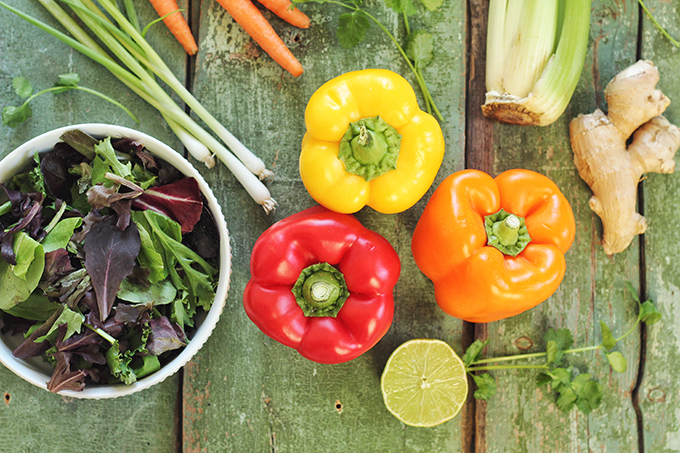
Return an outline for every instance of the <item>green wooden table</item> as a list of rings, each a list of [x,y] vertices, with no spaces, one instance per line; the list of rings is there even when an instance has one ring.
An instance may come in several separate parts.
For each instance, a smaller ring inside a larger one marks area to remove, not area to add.
[[[667,452],[680,450],[680,331],[676,306],[680,300],[680,231],[672,218],[680,206],[680,175],[650,175],[641,185],[640,207],[650,223],[647,233],[622,253],[609,257],[601,251],[601,223],[586,205],[591,192],[575,171],[567,129],[571,117],[605,107],[603,88],[616,73],[640,58],[653,60],[662,73],[659,87],[673,101],[665,116],[675,124],[680,123],[680,49],[674,48],[641,12],[636,0],[593,0],[589,51],[579,85],[567,112],[549,128],[519,127],[494,123],[482,117],[487,0],[446,0],[439,12],[429,13],[421,8],[410,24],[433,32],[437,44],[434,62],[424,73],[445,120],[441,122],[448,149],[434,185],[456,170],[475,167],[495,175],[509,168],[528,168],[550,176],[570,200],[576,217],[577,237],[567,256],[567,273],[561,287],[546,303],[513,318],[484,325],[467,324],[444,314],[435,304],[432,283],[417,269],[410,252],[410,238],[430,192],[412,208],[398,215],[384,215],[367,208],[357,213],[358,220],[385,236],[400,254],[403,270],[395,291],[396,313],[390,332],[369,352],[348,364],[318,365],[263,335],[244,313],[241,296],[249,276],[250,251],[259,235],[274,222],[315,204],[300,181],[297,162],[304,129],[303,114],[308,97],[326,80],[351,70],[378,67],[399,72],[414,81],[392,43],[373,25],[365,42],[350,50],[341,48],[334,33],[341,10],[335,5],[306,4],[299,7],[313,19],[309,30],[298,31],[265,13],[307,70],[295,80],[250,42],[249,37],[214,0],[185,0],[180,3],[190,18],[200,49],[197,57],[188,59],[164,27],[153,27],[148,37],[200,101],[277,173],[268,186],[280,205],[273,215],[265,215],[223,165],[210,170],[196,165],[217,194],[230,229],[233,252],[233,272],[226,307],[215,332],[196,357],[176,375],[154,388],[123,398],[96,401],[66,398],[37,389],[0,366],[0,452],[118,451],[123,452],[582,452]],[[588,353],[569,358],[576,370],[592,373],[606,390],[601,406],[589,415],[558,411],[552,394],[535,386],[536,371],[497,371],[498,392],[488,403],[470,399],[458,417],[434,429],[408,428],[387,412],[382,402],[379,379],[390,352],[406,340],[419,337],[445,339],[460,355],[475,338],[488,339],[487,356],[542,351],[546,329],[566,327],[573,331],[577,345],[600,344],[600,319],[620,334],[634,322],[637,308],[625,287],[626,281],[657,303],[665,318],[659,323],[635,332],[619,348],[630,364],[624,374],[612,372],[603,353]],[[84,86],[94,87],[128,105],[141,120],[138,125],[116,107],[79,92],[42,96],[33,103],[33,118],[16,128],[0,127],[0,155],[5,155],[28,139],[59,126],[88,122],[108,122],[140,129],[181,150],[181,146],[161,117],[97,64],[2,9],[0,15],[0,105],[17,104],[10,82],[18,75],[26,76],[38,90],[52,86],[60,73],[78,72]],[[676,0],[647,0],[646,4],[673,36],[680,36],[680,10]],[[400,39],[405,32],[401,18],[378,1],[369,1],[367,7]],[[58,27],[36,0],[5,0],[9,3]],[[138,0],[138,11],[144,23],[157,17],[146,1]]]

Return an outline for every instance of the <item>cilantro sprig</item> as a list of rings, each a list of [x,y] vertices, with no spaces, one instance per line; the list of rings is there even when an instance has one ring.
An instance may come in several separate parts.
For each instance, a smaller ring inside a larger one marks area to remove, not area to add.
[[[408,17],[417,13],[413,0],[386,0],[386,4],[396,13],[403,16],[406,33],[406,43],[403,47],[393,34],[374,16],[362,8],[363,0],[293,0],[293,3],[326,3],[338,5],[351,11],[340,15],[336,33],[341,46],[345,48],[352,48],[364,41],[372,22],[376,24],[390,39],[395,45],[414,75],[423,96],[428,113],[433,114],[442,122],[443,117],[436,105],[428,88],[423,75],[423,69],[432,62],[434,54],[434,37],[423,29],[412,32],[409,24]],[[434,11],[443,5],[443,0],[418,0],[428,11]]]
[[[602,386],[588,373],[577,373],[573,367],[567,365],[564,360],[565,355],[601,350],[607,358],[609,364],[614,371],[621,373],[627,371],[627,361],[621,352],[615,349],[619,343],[635,331],[640,323],[650,325],[659,321],[662,315],[650,299],[642,303],[631,283],[626,282],[626,287],[638,305],[638,316],[632,327],[618,338],[614,336],[609,326],[600,320],[602,341],[599,345],[577,348],[573,348],[574,341],[572,332],[568,329],[549,329],[545,335],[546,350],[542,352],[491,358],[484,358],[482,352],[488,341],[476,340],[466,351],[462,358],[467,371],[473,379],[477,387],[474,395],[476,399],[489,400],[496,392],[496,383],[493,377],[488,373],[475,374],[475,372],[514,369],[534,369],[541,370],[537,377],[536,382],[539,387],[548,386],[557,394],[556,403],[562,411],[569,411],[575,407],[587,414],[599,406],[603,395]],[[517,364],[498,364],[504,362],[537,359],[545,358],[545,363]]]
[[[3,124],[13,128],[26,121],[32,116],[32,110],[30,106],[30,102],[37,97],[43,94],[51,92],[56,93],[60,93],[71,90],[80,90],[97,96],[117,106],[125,111],[135,122],[139,123],[139,121],[128,109],[117,101],[104,94],[92,89],[85,87],[79,85],[80,81],[79,75],[75,73],[60,74],[58,80],[53,87],[45,89],[34,94],[34,90],[29,80],[22,76],[15,77],[12,82],[12,86],[16,94],[23,102],[20,106],[5,106],[2,111],[2,118]]]

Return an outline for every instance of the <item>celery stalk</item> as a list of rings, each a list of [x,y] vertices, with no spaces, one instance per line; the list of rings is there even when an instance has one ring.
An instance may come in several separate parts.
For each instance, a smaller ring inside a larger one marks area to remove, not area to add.
[[[482,108],[486,116],[503,122],[522,125],[548,125],[554,122],[565,110],[575,90],[584,64],[589,36],[591,0],[490,0],[487,38],[486,101]]]

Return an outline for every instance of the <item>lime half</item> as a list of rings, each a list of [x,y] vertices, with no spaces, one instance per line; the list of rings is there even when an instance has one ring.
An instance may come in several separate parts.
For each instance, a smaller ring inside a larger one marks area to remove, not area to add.
[[[402,344],[392,353],[385,367],[381,380],[381,386],[385,405],[392,414],[407,425],[419,427],[431,427],[446,422],[458,414],[467,397],[468,383],[463,362],[449,345],[443,341],[431,339],[415,339]]]

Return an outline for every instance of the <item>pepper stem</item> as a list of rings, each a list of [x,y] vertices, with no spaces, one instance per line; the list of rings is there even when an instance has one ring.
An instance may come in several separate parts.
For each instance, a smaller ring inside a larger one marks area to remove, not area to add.
[[[295,297],[298,304],[303,311],[304,315],[310,317],[336,317],[349,295],[343,274],[331,265],[327,263],[317,263],[306,268],[302,271],[291,291]]]
[[[363,177],[367,182],[396,168],[401,142],[401,135],[391,126],[378,116],[369,118],[363,118],[350,124],[346,132],[340,142],[338,156],[348,172]]]
[[[502,209],[496,213],[485,217],[485,226],[487,234],[487,245],[492,246],[496,248],[503,253],[514,257],[521,253],[531,240],[529,235],[523,218],[507,212]]]

